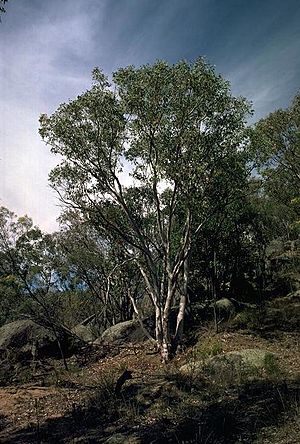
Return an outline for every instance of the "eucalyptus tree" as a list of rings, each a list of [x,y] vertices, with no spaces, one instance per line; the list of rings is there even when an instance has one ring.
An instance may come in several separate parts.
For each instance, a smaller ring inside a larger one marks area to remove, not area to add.
[[[293,181],[299,190],[300,184],[300,93],[293,100],[291,106],[286,109],[280,109],[273,112],[265,118],[260,120],[255,126],[252,139],[256,154],[260,171],[272,171],[277,175],[283,173],[289,175],[290,181]]]
[[[56,244],[54,236],[42,233],[38,227],[33,225],[32,219],[27,216],[18,217],[14,213],[3,207],[0,210],[0,269],[2,273],[13,277],[18,286],[21,293],[50,315],[51,307],[49,307],[46,300],[48,293],[58,291],[60,287],[60,283],[55,268]]]
[[[50,116],[42,115],[40,119],[40,134],[54,153],[60,155],[61,163],[50,173],[50,182],[59,193],[64,204],[79,210],[84,217],[99,230],[115,236],[123,250],[125,259],[133,261],[138,268],[155,311],[156,323],[156,340],[164,362],[169,359],[175,346],[180,339],[185,310],[188,273],[187,261],[193,241],[214,210],[210,197],[217,181],[222,181],[229,197],[231,180],[243,170],[243,151],[247,141],[245,133],[245,119],[250,107],[244,99],[231,96],[228,83],[215,73],[214,69],[201,58],[193,64],[182,62],[172,65],[162,62],[137,68],[130,66],[119,70],[113,74],[112,86],[98,68],[93,71],[93,87],[74,100],[62,105]],[[171,333],[169,326],[170,312],[179,288],[181,292],[176,329]],[[131,181],[124,177],[127,171]]]
[[[2,285],[8,281],[12,282],[16,291],[18,310],[14,307],[15,311],[19,311],[18,315],[30,314],[35,320],[51,329],[56,337],[66,368],[67,366],[60,339],[60,334],[68,333],[57,317],[57,313],[54,306],[53,300],[49,301],[49,296],[60,290],[60,282],[54,267],[56,252],[55,238],[51,235],[42,233],[38,227],[34,226],[32,221],[28,216],[18,217],[12,212],[2,206],[0,209],[0,279],[0,290]]]
[[[88,308],[89,314],[95,314],[97,324],[102,330],[119,322],[131,319],[132,315],[132,309],[128,293],[136,295],[140,283],[132,269],[133,264],[122,257],[123,251],[119,249],[117,244],[112,237],[108,238],[105,233],[101,233],[83,219],[78,212],[68,211],[62,214],[60,218],[60,231],[56,233],[57,243],[57,271],[67,292],[82,293],[81,297],[94,306]]]
[[[300,228],[300,115],[300,95],[298,94],[293,100],[291,105],[286,109],[279,109],[257,123],[254,128],[252,136],[252,144],[256,156],[258,169],[261,174],[264,194],[269,203],[269,208],[275,214],[277,209],[278,217],[276,216],[282,226],[284,226],[288,236],[294,231],[299,234]]]
[[[5,207],[1,207],[0,210],[0,325],[8,321],[13,319],[16,313],[21,305],[23,300],[22,295],[22,286],[15,272],[13,265],[16,261],[15,249],[17,240],[20,235],[24,233],[26,223],[25,219],[19,221],[15,220],[16,216]]]

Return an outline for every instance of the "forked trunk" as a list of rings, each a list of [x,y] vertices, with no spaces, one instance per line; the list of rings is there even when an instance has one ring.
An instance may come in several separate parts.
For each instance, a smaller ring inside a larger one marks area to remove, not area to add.
[[[156,339],[158,351],[160,352],[161,358],[163,363],[167,363],[171,357],[171,343],[169,335],[169,321],[168,316],[163,315],[162,309],[160,307],[156,307],[156,325],[155,329],[156,333]]]

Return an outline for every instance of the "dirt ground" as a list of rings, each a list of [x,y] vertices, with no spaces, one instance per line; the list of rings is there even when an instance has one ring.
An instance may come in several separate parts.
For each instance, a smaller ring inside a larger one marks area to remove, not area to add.
[[[12,437],[17,434],[19,430],[29,428],[40,428],[46,420],[63,417],[79,406],[83,406],[105,374],[115,379],[125,367],[133,372],[133,380],[140,383],[147,382],[153,378],[159,379],[164,376],[166,369],[161,363],[158,354],[148,354],[148,343],[140,345],[123,349],[118,356],[101,359],[73,373],[61,372],[62,378],[56,385],[42,386],[39,381],[24,385],[4,387],[0,388],[0,442],[13,442]],[[287,378],[300,379],[300,336],[295,333],[281,333],[276,337],[265,339],[253,334],[238,332],[222,332],[213,336],[222,343],[222,353],[249,348],[259,348],[273,352],[278,356],[280,366]],[[178,368],[185,362],[186,354],[184,353],[178,358],[174,359],[170,366]],[[265,441],[257,441],[257,443],[268,442],[276,443],[273,429],[269,439],[267,429],[265,435]],[[204,332],[203,338],[213,333]],[[282,440],[282,442],[295,442]]]

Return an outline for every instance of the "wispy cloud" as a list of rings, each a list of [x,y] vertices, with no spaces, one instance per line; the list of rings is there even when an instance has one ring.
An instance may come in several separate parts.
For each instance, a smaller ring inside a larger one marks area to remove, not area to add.
[[[255,111],[253,120],[258,120],[279,107],[284,107],[288,106],[290,102],[299,89],[300,85],[299,79],[300,67],[300,53],[299,42],[300,32],[295,33],[295,20],[291,20],[289,24],[290,29],[284,28],[275,29],[272,33],[272,38],[269,38],[268,29],[265,30],[265,39],[262,40],[260,46],[248,54],[244,54],[239,63],[225,74],[231,82],[234,93],[243,95],[253,102],[253,107]]]
[[[0,169],[1,185],[0,203],[7,206],[20,214],[27,213],[46,230],[53,230],[56,226],[55,220],[58,214],[57,202],[47,183],[48,174],[56,161],[41,141],[38,132],[38,117],[43,112],[52,112],[61,102],[73,97],[88,87],[91,67],[85,66],[83,62],[93,49],[93,24],[94,16],[90,16],[84,11],[72,8],[72,2],[68,2],[68,14],[59,15],[53,23],[45,17],[31,17],[29,8],[20,29],[14,29],[14,36],[10,27],[9,16],[2,30],[0,49],[3,55],[1,67],[1,91],[0,108],[2,117],[1,121],[0,152]],[[71,69],[69,65],[80,59],[77,67]],[[26,8],[19,8],[14,14],[22,14]],[[65,58],[69,63],[62,63]]]
[[[8,2],[6,14],[0,27],[0,79],[1,85],[0,108],[0,204],[5,205],[20,214],[28,213],[43,229],[52,230],[56,228],[55,219],[58,215],[57,200],[47,184],[48,173],[56,161],[38,135],[38,118],[41,113],[52,113],[59,104],[75,97],[90,86],[90,74],[93,66],[99,66],[108,74],[124,65],[150,63],[159,58],[174,62],[179,59],[193,60],[201,55],[206,56],[226,78],[232,82],[233,93],[245,96],[253,102],[257,119],[281,106],[287,106],[299,86],[300,60],[299,48],[300,32],[299,26],[300,16],[299,0],[254,0],[250,1],[222,0],[74,0],[43,2],[36,0],[22,0],[22,2]]]

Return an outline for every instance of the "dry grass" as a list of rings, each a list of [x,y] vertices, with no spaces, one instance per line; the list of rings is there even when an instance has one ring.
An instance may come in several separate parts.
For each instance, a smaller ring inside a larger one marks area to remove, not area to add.
[[[256,335],[239,332],[223,332],[216,334],[210,331],[204,331],[197,344],[172,361],[167,367],[161,364],[159,355],[147,354],[148,344],[124,348],[118,356],[103,358],[71,374],[67,374],[56,367],[55,379],[59,373],[60,386],[42,387],[27,386],[0,388],[0,413],[7,423],[0,434],[0,440],[36,422],[36,402],[39,407],[39,421],[42,428],[50,418],[60,420],[78,409],[80,419],[84,417],[88,423],[90,418],[99,423],[109,425],[112,431],[124,428],[136,432],[163,435],[176,436],[177,442],[183,442],[182,433],[186,430],[192,429],[195,438],[197,432],[192,428],[187,419],[202,417],[200,413],[207,410],[210,416],[210,405],[216,402],[220,409],[220,418],[226,411],[240,406],[239,391],[224,389],[222,394],[217,386],[213,389],[205,380],[194,383],[191,378],[183,380],[177,369],[189,359],[200,359],[204,361],[210,357],[232,351],[250,348],[260,348],[274,353],[278,356],[280,365],[284,370],[287,379],[295,380],[300,373],[300,360],[299,335],[291,333],[283,333],[275,339],[265,339]],[[299,441],[284,441],[282,437],[294,421],[287,420],[278,428],[270,428],[262,431],[257,443],[287,444],[298,443]],[[133,371],[133,379],[125,383],[120,400],[115,398],[113,392],[115,381],[125,367]],[[290,435],[298,433],[298,419]],[[208,424],[201,427],[215,427],[209,416]]]

